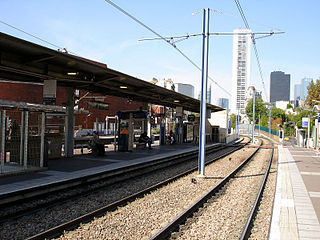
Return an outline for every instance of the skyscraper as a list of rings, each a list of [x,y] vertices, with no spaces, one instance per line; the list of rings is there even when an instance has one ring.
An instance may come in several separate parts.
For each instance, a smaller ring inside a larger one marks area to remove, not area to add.
[[[207,89],[207,96],[206,100],[208,104],[211,104],[212,92],[211,86],[210,84],[209,89]]]
[[[301,85],[299,84],[295,84],[294,87],[294,101],[296,101],[300,100],[301,96],[300,92],[301,90]]]
[[[194,98],[194,86],[193,86],[190,84],[178,83],[173,84],[175,85],[175,90],[178,92],[190,97]]]
[[[215,98],[213,104],[220,107],[227,109],[229,109],[229,99],[225,98]]]
[[[301,80],[300,95],[300,99],[302,100],[306,100],[308,93],[308,89],[307,89],[310,84],[312,80],[312,78],[304,78]]]
[[[271,72],[270,79],[270,101],[271,103],[275,103],[277,101],[290,101],[290,74],[285,74],[284,72],[280,71],[273,71],[275,72]]]
[[[234,29],[233,46],[233,54],[232,77],[232,100],[231,111],[234,113],[240,112],[241,114],[245,114],[245,110],[246,90],[249,85],[250,87],[250,80],[251,58],[251,30],[247,29]]]

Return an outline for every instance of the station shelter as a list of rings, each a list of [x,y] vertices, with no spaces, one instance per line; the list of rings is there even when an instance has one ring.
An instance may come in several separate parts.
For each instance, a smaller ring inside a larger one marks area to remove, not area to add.
[[[27,170],[31,168],[38,168],[45,167],[48,159],[60,155],[61,157],[62,141],[63,136],[61,133],[64,126],[60,124],[60,129],[55,127],[59,126],[59,117],[57,117],[65,114],[65,110],[63,107],[55,106],[49,106],[41,104],[33,104],[21,102],[17,102],[4,100],[0,100],[0,127],[1,125],[0,150],[1,162],[0,173],[13,172],[23,170]],[[55,129],[49,126],[50,123],[54,125]]]
[[[158,105],[163,106],[163,115],[158,116],[160,125],[160,142],[164,144],[165,142],[166,131],[170,129],[176,133],[177,143],[183,143],[184,139],[190,139],[190,131],[191,127],[185,126],[189,131],[188,137],[183,133],[184,125],[188,120],[189,115],[200,113],[200,101],[185,95],[169,90],[118,71],[111,69],[105,64],[48,48],[2,33],[0,33],[0,79],[12,82],[18,82],[42,84],[44,89],[43,94],[44,102],[46,105],[55,103],[55,95],[56,87],[61,87],[65,89],[66,97],[62,114],[63,116],[63,147],[65,157],[72,157],[74,153],[75,116],[74,111],[76,107],[75,101],[76,99],[75,90],[83,90],[105,96],[111,96],[125,99],[128,104],[131,102],[139,102],[143,105],[141,110],[148,112],[148,116],[146,121],[152,121],[153,116],[151,111],[152,105]],[[221,111],[223,108],[209,104],[207,104],[207,109],[213,112]],[[133,111],[140,111],[141,109],[130,109]],[[151,126],[148,130],[149,136],[151,133]],[[190,121],[188,125],[196,125]]]

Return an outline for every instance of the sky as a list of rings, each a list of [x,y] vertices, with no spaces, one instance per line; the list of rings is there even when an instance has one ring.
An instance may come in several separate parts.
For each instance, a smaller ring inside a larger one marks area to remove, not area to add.
[[[183,83],[192,84],[195,88],[196,98],[201,86],[201,72],[188,61],[170,45],[162,40],[138,41],[144,38],[155,38],[155,34],[143,27],[103,0],[52,0],[48,1],[38,0],[0,0],[0,31],[53,49],[65,48],[71,53],[105,63],[112,69],[149,81],[154,77],[160,80],[164,78],[170,78],[176,83]],[[295,0],[270,0],[266,1],[248,0],[239,0],[252,32],[282,31],[286,33],[255,40],[262,72],[261,78],[254,53],[252,50],[251,77],[251,84],[262,92],[264,100],[269,99],[270,72],[275,71],[282,71],[291,75],[291,99],[293,99],[293,87],[305,77],[316,79],[320,79],[320,33],[319,29],[320,17],[320,0],[314,0],[301,1]],[[163,0],[159,1],[141,0],[130,1],[120,0],[112,0],[116,4],[162,36],[176,36],[201,33],[203,16],[201,10],[205,8],[211,8],[210,23],[210,32],[231,32],[236,29],[245,27],[237,8],[234,0]],[[232,60],[232,36],[211,36],[209,46],[209,76],[217,82],[224,90],[209,80],[208,84],[212,86],[212,92],[213,98],[232,98],[227,92],[231,94]],[[180,50],[199,66],[201,66],[202,40],[199,36],[189,38],[175,44]],[[51,43],[47,43],[8,26],[7,24]],[[263,90],[263,81],[266,88],[266,94]]]

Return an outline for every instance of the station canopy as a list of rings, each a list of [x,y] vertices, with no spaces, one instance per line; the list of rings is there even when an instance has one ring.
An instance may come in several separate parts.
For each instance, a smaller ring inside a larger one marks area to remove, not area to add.
[[[200,112],[200,101],[190,97],[128,75],[108,68],[106,64],[101,63],[63,52],[44,47],[0,32],[0,79],[9,81],[20,82],[41,83],[45,80],[56,80],[58,86],[67,87],[71,87],[97,93],[104,95],[121,97],[130,100],[144,102],[176,108],[181,106],[185,110],[195,112]],[[209,104],[207,104],[207,108],[214,112],[224,110],[223,108]]]

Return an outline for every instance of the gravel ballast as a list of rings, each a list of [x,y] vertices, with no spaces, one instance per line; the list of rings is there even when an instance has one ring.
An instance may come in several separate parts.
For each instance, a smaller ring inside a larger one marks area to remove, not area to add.
[[[197,173],[191,174],[162,188],[147,195],[146,196],[101,217],[95,219],[89,223],[83,224],[74,231],[67,232],[58,239],[147,239],[154,235],[171,221],[179,214],[191,205],[195,200],[199,198],[222,179],[232,170],[236,167],[252,153],[255,149],[251,148],[247,148],[239,151],[212,164],[206,168],[206,175],[209,176],[205,179],[197,178],[197,184],[192,183],[191,179],[196,177]]]

